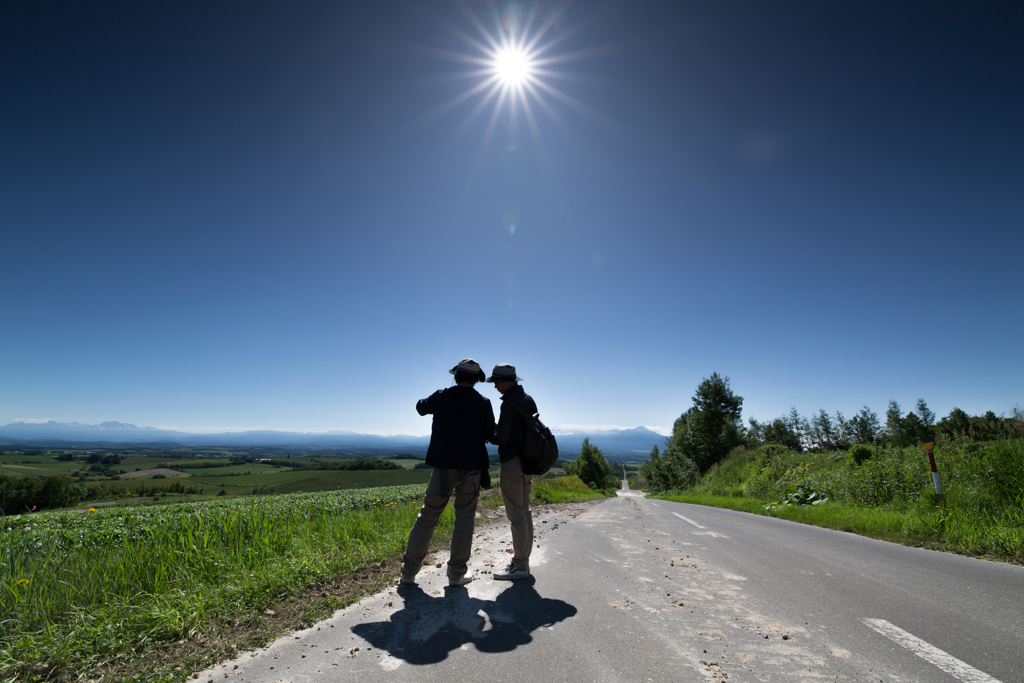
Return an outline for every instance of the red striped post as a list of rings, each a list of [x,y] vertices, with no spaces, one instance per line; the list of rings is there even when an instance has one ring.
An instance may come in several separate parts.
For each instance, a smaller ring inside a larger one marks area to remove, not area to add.
[[[933,444],[928,443],[924,445],[926,451],[931,469],[932,477],[937,498],[943,501],[943,496],[933,452]]]

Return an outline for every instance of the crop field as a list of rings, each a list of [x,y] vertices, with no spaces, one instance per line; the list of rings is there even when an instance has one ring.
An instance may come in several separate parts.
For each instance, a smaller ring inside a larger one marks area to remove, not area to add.
[[[53,461],[28,464],[3,464],[3,471],[8,474],[17,474],[25,476],[47,476],[55,474],[69,474],[82,468],[84,466],[80,463],[64,462],[51,462]]]
[[[421,459],[405,458],[388,458],[387,460],[389,461],[407,468],[411,468],[418,464],[421,464],[425,461]]]
[[[187,477],[166,477],[162,479],[154,479],[147,477],[140,478],[120,478],[113,480],[87,481],[81,484],[88,491],[103,487],[107,492],[111,490],[129,492],[141,486],[151,489],[168,489],[178,484],[190,489],[196,488],[207,494],[215,495],[221,490],[220,486],[205,485],[198,483]],[[238,493],[251,491],[251,486],[237,488]]]
[[[6,453],[0,453],[0,464],[4,465],[20,463],[28,463],[51,462],[55,459],[53,455],[30,455],[18,453]]]
[[[421,483],[425,484],[429,478],[430,470],[376,470],[358,471],[304,470],[283,472],[272,474],[259,474],[224,477],[194,474],[188,481],[219,486],[273,487],[276,493],[379,487]]]
[[[109,508],[83,512],[67,511],[4,518],[0,532],[0,676],[0,680],[63,681],[94,679],[133,681],[185,680],[190,670],[154,654],[214,635],[227,624],[254,618],[311,585],[330,585],[372,563],[385,562],[401,551],[425,487],[420,485],[275,496],[255,496],[151,507]],[[449,532],[452,521],[450,509],[442,518],[440,532]]]
[[[209,468],[203,468],[189,467],[187,461],[183,463],[170,463],[174,469],[188,473],[195,477],[199,476],[243,474],[247,472],[264,474],[287,471],[287,469],[271,465],[261,464],[250,464],[228,465],[223,467]]]
[[[252,487],[257,485],[264,486],[276,486],[304,479],[314,478],[322,472],[313,470],[303,471],[292,471],[269,474],[256,473],[231,476],[218,476],[220,470],[208,470],[202,474],[197,469],[188,480],[194,482],[198,482],[221,486],[225,485],[232,486],[245,486]]]

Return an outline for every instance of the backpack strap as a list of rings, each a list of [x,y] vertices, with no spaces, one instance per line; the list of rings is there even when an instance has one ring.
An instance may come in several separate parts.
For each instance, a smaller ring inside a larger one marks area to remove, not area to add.
[[[539,413],[532,416],[527,413],[526,409],[521,406],[516,399],[510,396],[507,400],[508,403],[511,404],[521,417],[528,421],[532,417],[538,415]]]

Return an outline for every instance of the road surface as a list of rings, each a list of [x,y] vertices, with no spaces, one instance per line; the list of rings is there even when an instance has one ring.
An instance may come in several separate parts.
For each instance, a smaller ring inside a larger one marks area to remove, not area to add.
[[[391,589],[357,603],[311,629],[284,637],[262,650],[201,672],[200,680],[293,683],[319,681],[649,681],[859,681],[945,683],[1024,683],[1024,568],[896,545],[780,520],[724,510],[648,500],[638,491],[621,491],[620,496],[589,507],[565,507],[537,515],[538,545],[533,558],[533,578],[513,584],[491,580],[488,573],[508,562],[508,526],[498,521],[479,530],[471,567],[481,578],[465,588],[446,588],[442,569],[432,566],[420,575],[420,586]]]

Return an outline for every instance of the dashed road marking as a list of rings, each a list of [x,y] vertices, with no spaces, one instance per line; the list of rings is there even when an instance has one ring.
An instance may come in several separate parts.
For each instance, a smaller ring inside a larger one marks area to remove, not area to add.
[[[971,666],[928,643],[882,619],[864,619],[864,623],[876,631],[964,683],[1001,683],[999,680]]]
[[[700,529],[705,529],[707,528],[699,524],[693,520],[678,513],[674,512],[672,514],[689,523]]]

